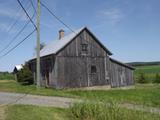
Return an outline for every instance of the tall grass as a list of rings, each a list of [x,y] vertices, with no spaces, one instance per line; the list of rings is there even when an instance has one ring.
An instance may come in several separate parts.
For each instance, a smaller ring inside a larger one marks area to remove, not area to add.
[[[113,102],[107,103],[108,104],[96,103],[87,102],[83,103],[75,103],[70,109],[71,114],[74,120],[159,120],[160,116],[160,115],[153,114],[140,111],[130,110],[124,108],[120,108],[117,103]]]

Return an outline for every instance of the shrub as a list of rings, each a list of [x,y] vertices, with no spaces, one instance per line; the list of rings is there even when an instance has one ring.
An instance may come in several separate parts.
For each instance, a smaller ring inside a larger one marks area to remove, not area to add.
[[[17,74],[17,81],[22,84],[24,85],[28,85],[33,84],[34,80],[33,82],[33,77],[32,73],[29,69],[27,65],[23,66],[23,69],[20,70]]]
[[[157,73],[155,76],[155,78],[153,82],[154,83],[160,83],[160,75]]]
[[[138,77],[138,83],[147,83],[146,77],[144,73],[140,73]]]

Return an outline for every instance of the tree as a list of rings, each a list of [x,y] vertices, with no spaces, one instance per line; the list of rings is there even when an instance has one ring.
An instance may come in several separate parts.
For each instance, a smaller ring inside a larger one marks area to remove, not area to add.
[[[41,44],[40,42],[40,50],[44,48],[46,45],[43,41]],[[37,50],[37,47],[35,47],[35,50]]]
[[[155,76],[155,78],[153,82],[154,83],[160,83],[160,75],[157,73]]]
[[[147,83],[146,78],[144,73],[140,73],[138,77],[138,83],[146,83],[146,81]]]
[[[29,85],[34,83],[33,77],[32,73],[27,65],[24,65],[22,69],[17,73],[17,81],[22,84],[25,85]]]
[[[40,43],[40,50],[42,50],[46,45],[44,42],[42,43]],[[37,50],[37,46],[33,49],[36,50],[34,52],[34,56],[36,54]]]

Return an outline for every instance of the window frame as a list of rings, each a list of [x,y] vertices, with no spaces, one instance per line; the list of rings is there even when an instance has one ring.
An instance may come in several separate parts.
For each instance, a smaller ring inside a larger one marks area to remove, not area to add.
[[[81,50],[84,52],[88,52],[88,44],[83,43],[82,45],[81,43]]]
[[[91,74],[97,74],[97,66],[95,65],[91,65],[91,69],[90,67],[91,71]]]

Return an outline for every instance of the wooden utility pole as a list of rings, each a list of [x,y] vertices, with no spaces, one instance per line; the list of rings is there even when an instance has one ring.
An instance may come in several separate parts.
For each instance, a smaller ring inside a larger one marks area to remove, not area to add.
[[[40,87],[40,0],[37,0],[37,59],[36,63],[37,61],[36,70],[36,75],[37,75],[36,79],[37,83],[37,87]]]

